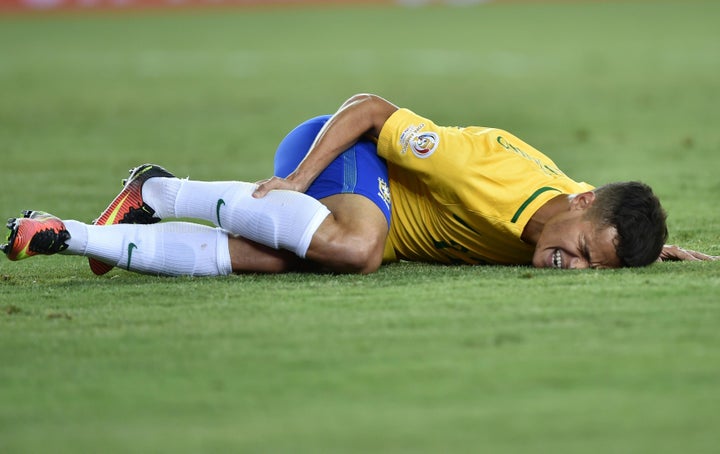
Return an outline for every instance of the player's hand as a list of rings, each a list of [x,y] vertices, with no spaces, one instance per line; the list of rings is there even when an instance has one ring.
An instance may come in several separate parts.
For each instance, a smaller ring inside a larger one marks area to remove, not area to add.
[[[675,245],[665,245],[663,248],[658,261],[709,261],[720,260],[720,257],[714,256],[691,250],[685,249]]]
[[[307,188],[302,186],[287,179],[274,176],[270,178],[256,182],[257,187],[252,195],[256,198],[262,198],[269,192],[272,190],[288,190],[300,192],[304,192]]]

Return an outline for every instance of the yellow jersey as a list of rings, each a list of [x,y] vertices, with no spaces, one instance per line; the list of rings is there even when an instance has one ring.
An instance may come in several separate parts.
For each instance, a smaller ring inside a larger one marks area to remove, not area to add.
[[[407,260],[456,264],[529,264],[535,247],[520,240],[523,230],[534,213],[549,200],[561,194],[579,193],[594,189],[589,184],[576,182],[565,175],[548,157],[515,136],[500,129],[480,127],[441,127],[407,109],[399,109],[385,123],[378,139],[377,149],[380,156],[387,160],[392,207],[390,228],[383,261]]]

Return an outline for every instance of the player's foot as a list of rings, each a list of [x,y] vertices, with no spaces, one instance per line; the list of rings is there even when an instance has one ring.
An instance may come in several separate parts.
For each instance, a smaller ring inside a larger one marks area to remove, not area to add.
[[[123,189],[92,224],[99,225],[128,224],[151,224],[159,222],[160,218],[155,216],[155,210],[143,201],[142,194],[142,186],[149,179],[155,177],[173,177],[175,176],[160,166],[152,164],[144,164],[130,170],[130,176],[123,183]],[[89,265],[95,275],[102,275],[110,271],[114,267],[89,257]]]
[[[23,211],[24,218],[12,218],[8,220],[7,226],[10,230],[7,240],[7,244],[0,245],[0,250],[6,254],[9,259],[15,261],[31,257],[35,255],[51,255],[63,251],[68,247],[66,243],[71,237],[60,219],[50,214],[39,211]]]

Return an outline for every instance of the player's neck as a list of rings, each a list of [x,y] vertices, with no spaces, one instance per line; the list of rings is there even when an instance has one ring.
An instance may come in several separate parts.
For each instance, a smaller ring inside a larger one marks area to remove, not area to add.
[[[569,195],[563,194],[553,198],[547,202],[535,212],[526,225],[520,238],[526,243],[533,245],[537,244],[539,238],[548,221],[557,215],[570,209]]]

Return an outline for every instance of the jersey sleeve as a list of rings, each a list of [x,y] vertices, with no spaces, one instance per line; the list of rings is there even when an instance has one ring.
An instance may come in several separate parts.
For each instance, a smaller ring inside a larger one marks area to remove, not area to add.
[[[461,128],[445,127],[438,126],[431,121],[418,115],[407,109],[402,108],[393,113],[382,128],[378,141],[378,154],[398,167],[408,170],[429,186],[435,188],[442,188],[452,184],[463,171],[468,160],[472,154],[474,148],[465,142]]]

